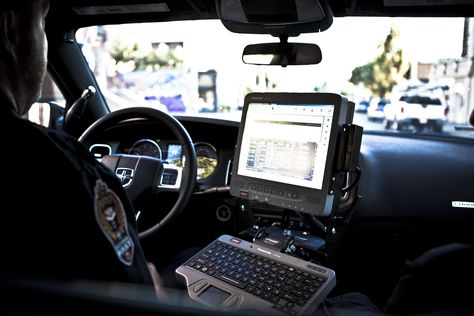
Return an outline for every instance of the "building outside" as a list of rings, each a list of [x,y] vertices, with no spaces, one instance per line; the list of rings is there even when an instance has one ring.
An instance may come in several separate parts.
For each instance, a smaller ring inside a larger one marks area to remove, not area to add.
[[[420,80],[427,79],[432,83],[449,87],[446,91],[446,95],[450,109],[448,117],[449,121],[458,124],[467,124],[470,113],[474,110],[474,19],[466,19],[465,23],[463,49],[462,56],[457,59],[452,59],[440,60],[438,63],[430,65],[426,64],[418,65],[418,77]]]

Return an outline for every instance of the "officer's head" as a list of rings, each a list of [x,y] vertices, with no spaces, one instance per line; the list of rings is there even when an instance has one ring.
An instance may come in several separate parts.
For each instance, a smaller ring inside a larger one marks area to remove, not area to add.
[[[27,112],[30,107],[38,98],[46,69],[47,57],[47,42],[44,30],[46,16],[49,6],[49,0],[0,0],[0,91],[1,103],[7,102],[11,104],[14,112],[21,116]]]

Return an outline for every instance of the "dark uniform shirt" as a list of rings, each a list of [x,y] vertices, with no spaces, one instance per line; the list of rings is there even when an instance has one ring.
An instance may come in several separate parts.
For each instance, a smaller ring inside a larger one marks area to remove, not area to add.
[[[0,233],[1,239],[0,273],[6,276],[22,276],[68,280],[81,279],[153,284],[136,231],[134,213],[126,195],[115,175],[95,160],[83,145],[64,133],[50,130],[16,117],[4,109],[0,109],[1,115],[0,137],[2,149],[2,155],[0,171],[2,181]]]

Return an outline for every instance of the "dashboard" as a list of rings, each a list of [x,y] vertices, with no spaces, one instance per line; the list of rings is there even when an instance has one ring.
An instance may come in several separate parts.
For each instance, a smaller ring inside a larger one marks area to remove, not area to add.
[[[183,154],[182,146],[173,140],[168,140],[162,141],[159,139],[154,140],[147,138],[136,140],[130,147],[123,149],[124,153],[133,155],[146,156],[164,160],[173,165],[180,167],[184,166],[185,160]],[[218,164],[218,158],[217,149],[212,144],[205,142],[194,142],[194,147],[196,154],[198,168],[197,173],[197,180],[206,179],[215,171]]]
[[[147,121],[139,122],[125,122],[111,128],[101,134],[89,148],[90,152],[100,161],[104,155],[117,154],[126,154],[152,157],[163,160],[170,164],[181,167],[186,163],[184,158],[182,146],[170,132],[162,127]],[[231,166],[236,139],[235,130],[239,123],[217,120],[207,119],[203,122],[184,117],[179,119],[192,138],[197,160],[197,183],[203,189],[214,187],[228,186],[230,178]],[[211,125],[219,125],[218,129],[230,128],[233,132],[225,133],[216,133]]]

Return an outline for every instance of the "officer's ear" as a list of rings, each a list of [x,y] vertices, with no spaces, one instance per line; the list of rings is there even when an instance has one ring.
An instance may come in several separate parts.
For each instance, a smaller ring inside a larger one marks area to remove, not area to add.
[[[17,13],[13,10],[9,9],[0,11],[0,55],[4,61],[8,62],[12,62],[16,57],[16,49],[18,44],[20,33],[20,18]]]

